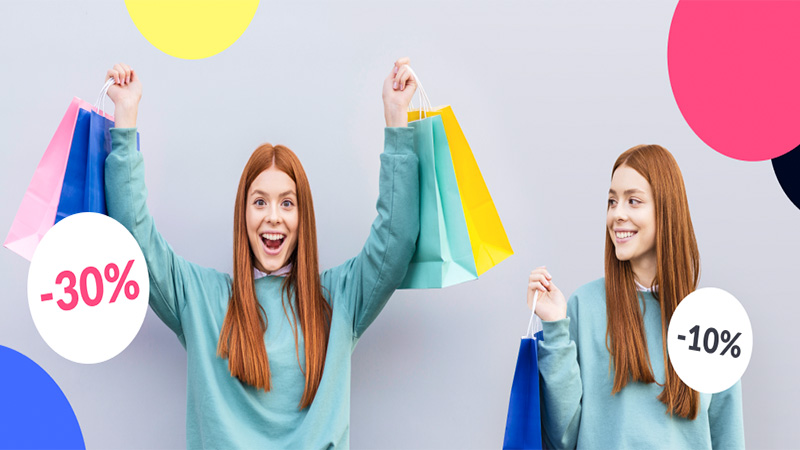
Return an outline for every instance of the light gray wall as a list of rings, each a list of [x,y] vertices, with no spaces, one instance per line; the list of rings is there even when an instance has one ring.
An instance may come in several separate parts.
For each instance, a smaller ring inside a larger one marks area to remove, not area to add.
[[[566,292],[601,276],[606,195],[612,162],[620,152],[638,143],[658,143],[672,150],[684,173],[703,264],[702,285],[722,287],[737,296],[751,315],[755,350],[743,381],[747,448],[785,448],[799,445],[800,431],[794,418],[800,395],[795,378],[800,369],[795,332],[799,310],[797,289],[800,213],[784,196],[768,162],[748,163],[725,158],[704,145],[686,125],[671,95],[666,64],[667,35],[676,1],[397,1],[262,2],[249,28],[232,48],[201,61],[180,60],[159,52],[138,33],[121,1],[4,1],[0,2],[0,187],[0,230],[4,238],[35,168],[72,96],[94,101],[107,68],[124,61],[138,70],[145,88],[138,122],[146,161],[150,208],[160,230],[177,252],[191,261],[227,272],[231,267],[232,206],[239,174],[251,151],[263,141],[286,144],[301,156],[314,189],[322,266],[327,269],[358,253],[373,218],[382,135],[381,82],[395,58],[408,54],[434,102],[452,104],[481,167],[516,254],[474,282],[443,290],[398,292],[359,344],[353,357],[351,438],[353,448],[498,448],[502,442],[509,393],[519,341],[529,319],[524,300],[527,274],[534,266],[547,264]],[[0,251],[0,278],[5,289],[0,306],[0,343],[28,355],[54,377],[73,405],[89,448],[173,448],[185,446],[185,353],[172,333],[149,311],[140,334],[126,351],[109,362],[88,367],[64,360],[47,347],[32,324],[25,291],[28,263],[6,249]]]

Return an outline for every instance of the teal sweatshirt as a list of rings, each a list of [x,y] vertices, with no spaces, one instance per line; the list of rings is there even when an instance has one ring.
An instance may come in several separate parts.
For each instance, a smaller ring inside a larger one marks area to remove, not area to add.
[[[663,388],[655,383],[630,382],[617,395],[611,395],[614,375],[610,354],[606,346],[606,300],[604,279],[600,278],[579,288],[568,301],[566,319],[543,323],[543,338],[538,345],[539,368],[541,377],[541,401],[543,429],[547,448],[624,449],[744,449],[744,435],[740,381],[726,391],[715,394],[702,394],[698,416],[694,421],[666,414],[666,406],[657,399]],[[662,341],[660,304],[650,292],[639,292],[650,360],[656,381],[663,385],[665,378]]]
[[[105,178],[108,215],[119,221],[133,234],[145,256],[150,278],[150,305],[159,318],[175,333],[187,352],[187,446],[191,448],[318,449],[349,448],[351,355],[359,338],[376,317],[403,279],[414,251],[419,228],[419,194],[418,159],[413,150],[413,130],[409,128],[386,128],[384,152],[381,156],[380,192],[377,204],[378,216],[360,253],[340,266],[324,271],[320,276],[327,300],[332,306],[332,320],[323,376],[313,403],[306,409],[298,408],[306,383],[298,361],[292,327],[281,304],[282,277],[268,276],[255,280],[256,295],[268,318],[265,342],[271,370],[272,389],[269,393],[246,385],[230,375],[228,361],[216,355],[217,344],[231,291],[231,276],[190,263],[177,255],[158,232],[146,205],[143,158],[136,150],[136,129],[111,129],[112,150],[106,161]],[[304,362],[304,340],[298,330],[299,360]]]

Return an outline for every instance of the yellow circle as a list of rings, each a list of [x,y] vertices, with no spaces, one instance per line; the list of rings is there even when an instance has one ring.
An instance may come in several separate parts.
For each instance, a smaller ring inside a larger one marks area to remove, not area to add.
[[[257,10],[259,0],[124,0],[130,16],[139,31],[150,43],[163,52],[182,59],[202,59],[218,54],[233,44],[246,30]]]

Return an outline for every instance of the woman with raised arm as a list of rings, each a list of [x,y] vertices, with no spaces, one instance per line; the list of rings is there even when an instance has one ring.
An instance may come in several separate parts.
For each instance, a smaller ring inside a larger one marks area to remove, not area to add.
[[[297,156],[285,146],[265,144],[255,149],[240,177],[234,209],[233,276],[193,264],[178,256],[157,231],[146,204],[143,157],[136,149],[136,121],[142,89],[137,73],[125,64],[118,64],[106,74],[116,82],[107,93],[115,104],[116,128],[111,129],[112,150],[105,164],[107,214],[122,223],[135,237],[143,251],[150,275],[150,306],[178,338],[188,353],[187,446],[191,448],[247,448],[312,449],[349,448],[351,354],[360,336],[374,320],[403,279],[414,251],[419,228],[419,197],[418,160],[413,149],[413,130],[407,127],[407,109],[416,86],[406,58],[396,61],[382,88],[386,123],[384,151],[381,157],[378,217],[360,254],[339,266],[319,273],[314,211],[308,180]]]
[[[698,393],[682,382],[671,365],[665,345],[670,318],[682,299],[697,288],[700,269],[699,256],[682,176],[676,161],[666,149],[656,145],[640,145],[623,152],[614,164],[608,198],[605,247],[605,277],[580,287],[567,302],[545,266],[533,270],[529,276],[528,301],[530,308],[536,290],[538,294],[535,312],[543,321],[543,338],[538,345],[543,433],[546,448],[642,449],[646,448],[701,449],[707,448],[734,449],[745,448],[740,382],[727,390],[713,395]]]

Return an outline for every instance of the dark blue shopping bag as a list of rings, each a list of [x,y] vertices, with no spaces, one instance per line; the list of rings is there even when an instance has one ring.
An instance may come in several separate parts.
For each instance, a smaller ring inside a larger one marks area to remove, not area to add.
[[[505,434],[503,446],[503,450],[539,450],[543,448],[542,441],[538,361],[538,341],[543,339],[542,330],[532,335],[529,325],[529,334],[521,339],[517,363],[510,396]]]
[[[81,109],[78,116],[71,146],[55,221],[57,223],[62,219],[76,213],[85,212],[94,212],[102,214],[106,214],[104,183],[104,168],[105,160],[111,149],[111,142],[109,129],[114,127],[114,122],[96,111],[88,111]],[[139,145],[137,132],[137,151]]]

